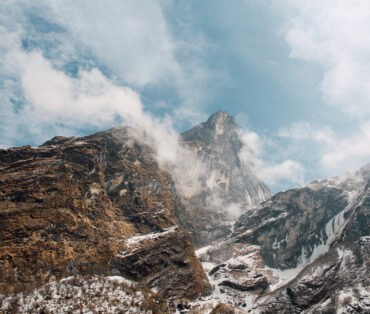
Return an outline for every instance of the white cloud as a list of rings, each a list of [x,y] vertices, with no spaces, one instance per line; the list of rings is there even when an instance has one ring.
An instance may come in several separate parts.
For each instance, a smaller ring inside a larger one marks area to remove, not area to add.
[[[272,185],[276,184],[281,181],[286,181],[292,183],[297,183],[301,185],[304,184],[304,177],[305,169],[302,164],[296,161],[292,160],[285,160],[283,162],[269,166],[265,166],[260,169],[260,176],[267,182]]]
[[[181,36],[174,37],[170,26],[165,16],[164,12],[169,4],[165,1],[130,0],[126,1],[114,0],[101,1],[93,0],[88,2],[79,0],[69,0],[66,2],[52,1],[51,5],[57,22],[65,27],[77,43],[87,47],[98,61],[112,71],[114,75],[126,84],[140,90],[146,87],[169,86],[179,97],[179,102],[173,110],[173,118],[180,122],[200,122],[202,115],[202,105],[206,97],[210,97],[205,91],[204,85],[210,77],[209,71],[202,61],[202,54],[207,44],[200,33],[187,35],[186,25],[181,30]]]
[[[262,151],[262,143],[260,138],[258,134],[254,132],[250,131],[249,131],[241,134],[241,139],[244,144],[251,149],[254,155],[259,155]]]
[[[289,139],[301,154],[306,153],[317,162],[317,167],[323,175],[341,175],[346,171],[355,169],[370,161],[370,57],[370,2],[365,0],[306,1],[302,0],[285,0],[283,6],[271,2],[272,6],[281,13],[283,7],[285,21],[282,33],[290,48],[290,57],[315,63],[322,68],[323,73],[319,88],[322,92],[324,103],[336,107],[349,118],[350,122],[343,126],[341,130],[335,128],[336,121],[330,121],[333,128],[315,123],[301,122],[294,123],[291,127],[279,129],[279,136]]]
[[[84,63],[87,68],[97,67],[105,73],[110,73],[111,79],[120,85],[127,85],[141,92],[145,89],[171,90],[177,100],[176,107],[169,107],[168,111],[173,110],[172,116],[178,123],[199,122],[202,117],[202,105],[205,99],[211,96],[205,92],[205,85],[210,77],[210,72],[202,60],[206,42],[199,31],[195,33],[188,24],[177,21],[176,25],[182,25],[180,35],[175,37],[172,34],[174,26],[168,23],[165,12],[172,4],[167,1],[155,1],[135,0],[121,1],[117,0],[97,1],[68,0],[63,2],[39,0],[31,2],[23,0],[7,0],[7,4],[0,8],[0,22],[7,27],[7,32],[15,34],[18,30],[17,38],[19,42],[25,38],[29,50],[38,46],[56,68],[60,69],[69,64]],[[7,44],[4,40],[4,49],[0,49],[0,57],[6,50]],[[52,31],[56,27],[61,31]]]
[[[83,128],[84,127],[106,127],[116,122],[116,116],[129,121],[139,116],[142,112],[142,106],[138,94],[131,89],[126,87],[118,86],[113,85],[99,70],[95,68],[90,71],[81,71],[77,78],[72,78],[60,71],[55,70],[48,61],[40,53],[34,52],[29,53],[20,53],[16,56],[18,63],[21,67],[21,81],[23,92],[28,104],[27,109],[33,115],[41,122],[54,121],[58,121],[66,126]]]
[[[370,118],[370,60],[369,56],[370,48],[370,2],[366,0],[340,0],[332,1],[326,0],[322,1],[286,0],[289,10],[288,21],[285,31],[285,38],[291,48],[292,57],[314,62],[320,65],[324,71],[321,89],[327,103],[336,106],[353,117],[359,119]]]
[[[307,122],[298,122],[287,128],[279,129],[278,135],[290,140],[290,146],[297,147],[301,154],[316,154],[317,167],[320,168],[320,173],[326,176],[337,175],[341,175],[348,171],[354,171],[370,161],[370,122],[364,122],[360,123],[358,128],[349,130],[344,134],[339,134],[327,126],[321,126],[313,125]]]
[[[305,168],[300,162],[288,159],[277,163],[267,163],[262,156],[264,154],[266,143],[257,133],[248,131],[241,134],[241,139],[244,145],[239,155],[242,161],[254,170],[254,173],[269,185],[273,186],[283,182],[287,182],[295,184],[303,184],[304,180]]]
[[[329,143],[333,143],[333,133],[332,129],[328,126],[323,126],[313,125],[308,122],[302,121],[293,123],[291,127],[286,128],[282,128],[278,130],[278,135],[282,137],[298,140],[314,140],[318,142]]]
[[[68,30],[75,40],[90,48],[94,56],[111,69],[126,82],[135,86],[141,86],[159,81],[177,77],[182,68],[175,58],[176,42],[171,36],[167,23],[162,11],[161,3],[157,1],[130,0],[126,1],[111,0],[105,1],[90,1],[68,0],[63,2],[55,1],[50,2],[57,22]]]
[[[142,114],[142,105],[138,94],[129,88],[113,85],[97,68],[90,71],[80,71],[78,78],[72,78],[52,67],[51,63],[42,56],[40,52],[25,53],[19,50],[14,50],[5,55],[5,60],[11,60],[14,68],[18,75],[25,103],[17,108],[15,104],[7,103],[7,111],[0,110],[8,122],[11,116],[15,117],[14,124],[2,125],[11,137],[11,129],[15,131],[13,137],[6,140],[15,142],[18,136],[34,137],[34,141],[44,139],[57,132],[76,133],[85,128],[105,128],[123,121],[130,123]],[[46,129],[50,132],[45,134]],[[24,134],[20,134],[21,129]]]
[[[335,174],[343,174],[343,171],[356,170],[370,161],[370,123],[363,123],[358,131],[354,132],[346,137],[333,140],[333,144],[326,148],[321,158],[321,164],[328,173]]]

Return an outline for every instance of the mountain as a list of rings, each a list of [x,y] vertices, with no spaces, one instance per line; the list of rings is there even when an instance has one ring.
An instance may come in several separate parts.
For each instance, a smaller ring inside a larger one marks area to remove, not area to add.
[[[245,146],[240,139],[241,131],[235,119],[226,112],[218,111],[210,116],[208,120],[181,134],[183,146],[193,152],[196,157],[204,166],[206,175],[200,178],[202,188],[184,200],[186,210],[182,220],[184,225],[191,233],[193,242],[198,247],[206,245],[224,238],[231,233],[232,224],[241,213],[257,206],[262,202],[270,198],[271,194],[265,183],[256,176],[252,168],[246,163],[241,160],[240,155],[242,148],[247,149],[253,154],[250,148]]]
[[[369,211],[370,205],[370,181],[362,188],[346,213],[347,218],[344,222],[341,230],[334,239],[326,253],[309,265],[295,278],[287,285],[272,294],[261,299],[255,307],[255,312],[264,313],[269,313],[273,310],[283,313],[298,313],[307,310],[311,313],[370,313],[370,281],[369,277],[370,269],[370,215]]]
[[[131,127],[118,127],[84,137],[56,137],[37,147],[24,146],[0,150],[0,313],[128,312],[133,313],[370,313],[370,271],[370,229],[369,212],[370,164],[341,178],[333,177],[272,195],[249,162],[240,157],[246,149],[253,160],[253,151],[241,141],[241,131],[233,117],[219,110],[205,122],[182,134],[180,144],[202,170],[194,176],[199,182],[185,193],[180,189],[178,173],[163,169],[148,141],[142,142]],[[192,172],[191,167],[180,171]]]
[[[125,279],[131,289],[144,289],[149,301],[158,293],[168,299],[191,298],[207,293],[209,284],[200,263],[196,257],[188,233],[178,224],[175,212],[182,206],[169,174],[159,168],[149,148],[133,140],[126,128],[116,128],[105,132],[97,133],[87,137],[73,138],[57,137],[38,147],[29,146],[0,150],[0,237],[1,241],[0,260],[0,293],[5,295],[30,290],[69,276],[118,276]]]
[[[278,193],[262,205],[260,209],[249,215],[241,215],[235,225],[234,232],[225,240],[215,245],[198,250],[197,254],[207,272],[214,291],[214,297],[223,302],[236,305],[242,304],[253,313],[302,313],[367,313],[370,309],[370,296],[368,275],[370,268],[369,258],[370,240],[370,221],[369,217],[370,203],[369,195],[370,177],[370,163],[356,172],[341,178],[333,178],[313,182],[305,186]]]
[[[366,166],[357,172],[342,179],[334,178],[313,182],[309,185],[278,193],[271,198],[260,210],[250,216],[241,216],[235,226],[234,236],[242,243],[246,242],[263,247],[261,253],[267,266],[282,269],[294,268],[311,260],[326,249],[334,239],[337,233],[346,223],[346,218],[353,207],[358,201],[363,189],[370,177],[370,167]]]

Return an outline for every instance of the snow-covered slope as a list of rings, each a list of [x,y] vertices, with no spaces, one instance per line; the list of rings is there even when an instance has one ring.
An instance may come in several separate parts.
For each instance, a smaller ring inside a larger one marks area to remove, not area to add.
[[[347,213],[346,221],[333,240],[326,253],[322,255],[304,268],[297,277],[293,278],[291,282],[272,293],[260,299],[254,307],[254,311],[264,313],[272,310],[284,313],[370,313],[370,235],[370,180],[358,195],[352,204],[352,208]]]
[[[369,191],[369,167],[365,166],[360,171],[347,175],[343,178],[334,178],[314,182],[306,186],[279,193],[266,202],[261,209],[250,215],[241,216],[235,226],[235,231],[228,239],[215,245],[202,248],[196,251],[208,275],[209,280],[213,287],[213,296],[223,302],[236,306],[241,310],[264,313],[298,313],[302,311],[309,313],[322,313],[327,309],[339,313],[349,313],[352,306],[360,312],[369,310],[370,303],[369,294],[369,282],[365,274],[369,272],[370,206]]]

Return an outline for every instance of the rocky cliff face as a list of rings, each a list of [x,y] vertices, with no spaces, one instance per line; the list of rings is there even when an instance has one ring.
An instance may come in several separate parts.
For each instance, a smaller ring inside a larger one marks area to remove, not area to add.
[[[181,135],[184,147],[193,151],[197,159],[201,161],[204,166],[206,175],[200,179],[202,188],[185,199],[186,211],[182,220],[187,229],[191,232],[193,242],[198,246],[203,246],[225,238],[231,231],[231,223],[244,211],[257,206],[261,202],[270,198],[270,192],[265,183],[256,177],[252,170],[246,163],[242,162],[239,155],[243,146],[240,139],[241,131],[234,118],[222,111],[218,111],[210,116],[208,120]]]
[[[169,174],[160,169],[151,156],[150,149],[134,141],[128,134],[126,128],[118,128],[81,138],[55,138],[39,147],[20,147],[0,151],[0,293],[5,294],[32,289],[49,282],[73,275],[118,275],[134,283],[136,288],[149,288],[168,298],[193,298],[208,291],[209,285],[186,231],[178,225],[175,213],[182,207]]]
[[[261,246],[263,259],[267,266],[281,269],[294,268],[316,258],[320,254],[330,245],[346,222],[350,211],[357,202],[363,188],[370,176],[370,169],[366,166],[357,172],[341,179],[335,178],[313,182],[305,187],[297,188],[276,194],[259,210],[250,216],[242,215],[235,225],[234,236],[239,243],[248,243]]]
[[[276,311],[283,313],[298,313],[302,312],[311,313],[370,313],[370,282],[369,278],[370,268],[370,239],[369,232],[370,212],[370,180],[359,194],[351,209],[346,213],[348,217],[346,222],[327,252],[313,263],[305,268],[302,272],[287,285],[281,288],[272,294],[262,298],[254,308],[257,313],[270,313]]]
[[[207,272],[213,288],[212,297],[226,303],[258,313],[300,313],[304,310],[308,313],[331,313],[364,312],[370,310],[370,298],[368,276],[364,275],[369,272],[369,212],[370,208],[369,195],[370,164],[342,179],[334,178],[314,182],[302,188],[297,188],[276,194],[259,209],[250,215],[242,215],[235,224],[235,230],[229,238],[215,245],[198,250],[197,254]]]
[[[316,249],[321,245],[325,244],[328,239],[331,235],[332,229],[327,227],[333,217],[345,209],[349,202],[340,189],[328,187],[324,187],[320,189],[312,189],[309,187],[305,187],[277,194],[260,210],[248,217],[241,217],[236,224],[236,229],[235,236],[240,243],[248,243],[261,246],[263,259],[269,267],[284,269],[290,268],[294,268],[308,260]],[[333,224],[337,227],[337,220]]]
[[[38,147],[23,147],[0,150],[0,312],[11,313],[119,312],[146,313],[324,313],[370,313],[369,251],[370,164],[345,177],[316,181],[305,186],[278,193],[271,198],[267,188],[239,158],[242,144],[237,123],[226,113],[221,111],[212,115],[208,120],[182,135],[182,144],[193,153],[205,169],[200,179],[202,188],[185,195],[177,193],[175,179],[157,165],[151,148],[135,140],[129,128],[121,127],[79,138],[57,137]],[[235,217],[235,208],[244,212],[240,217]]]

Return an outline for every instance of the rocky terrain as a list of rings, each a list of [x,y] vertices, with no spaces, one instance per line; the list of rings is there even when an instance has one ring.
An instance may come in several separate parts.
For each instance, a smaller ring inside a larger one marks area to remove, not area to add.
[[[167,298],[192,298],[206,293],[209,289],[208,281],[196,256],[188,234],[178,225],[175,212],[183,206],[179,200],[169,174],[160,169],[151,156],[149,149],[124,136],[128,132],[123,127],[81,138],[55,138],[39,147],[19,147],[0,151],[0,237],[1,241],[0,258],[0,293],[6,294],[33,289],[46,283],[74,275],[119,275],[135,282],[137,288],[145,287],[153,289]]]
[[[278,193],[271,197],[269,190],[239,155],[243,149],[251,150],[242,143],[240,130],[234,119],[225,112],[218,111],[205,122],[182,134],[180,142],[206,169],[199,178],[201,188],[186,194],[181,193],[172,174],[160,167],[152,148],[135,137],[128,127],[119,127],[84,137],[56,137],[38,147],[27,146],[0,150],[0,312],[7,313],[176,313],[370,313],[369,264],[370,235],[369,210],[370,164],[344,177],[315,181],[307,185]]]
[[[215,245],[198,250],[197,254],[207,271],[216,296],[224,302],[244,308],[246,312],[261,313],[368,313],[370,309],[370,295],[368,275],[370,270],[369,248],[370,204],[369,194],[370,178],[370,163],[356,172],[340,179],[334,178],[313,182],[305,187],[297,188],[276,194],[252,214],[241,216],[235,224],[235,230],[229,238]]]
[[[370,192],[370,180],[360,193],[348,212],[345,212],[349,219],[344,223],[343,228],[332,243],[327,253],[321,256],[305,269],[287,285],[272,294],[261,299],[254,308],[254,312],[267,313],[274,311],[285,313],[298,313],[302,312],[311,313],[370,313],[370,281],[369,277],[370,269],[370,238],[369,234],[370,228],[369,224]]]
[[[241,160],[240,155],[242,148],[252,151],[242,143],[240,138],[241,130],[233,117],[229,116],[227,112],[219,111],[210,116],[207,121],[180,135],[185,148],[192,150],[196,157],[205,167],[205,176],[200,178],[202,188],[193,193],[185,198],[185,211],[182,221],[184,226],[190,231],[193,242],[198,247],[207,245],[213,242],[225,239],[231,232],[233,223],[240,214],[248,209],[255,207],[261,202],[270,198],[271,194],[265,183],[256,176],[250,166]]]
[[[167,301],[164,297],[149,290],[132,288],[132,283],[119,276],[104,276],[106,277],[95,276],[88,278],[77,276],[65,278],[59,281],[55,281],[28,292],[22,292],[17,294],[2,298],[2,312],[7,313],[83,313],[155,313],[159,314],[164,313],[170,313]]]

